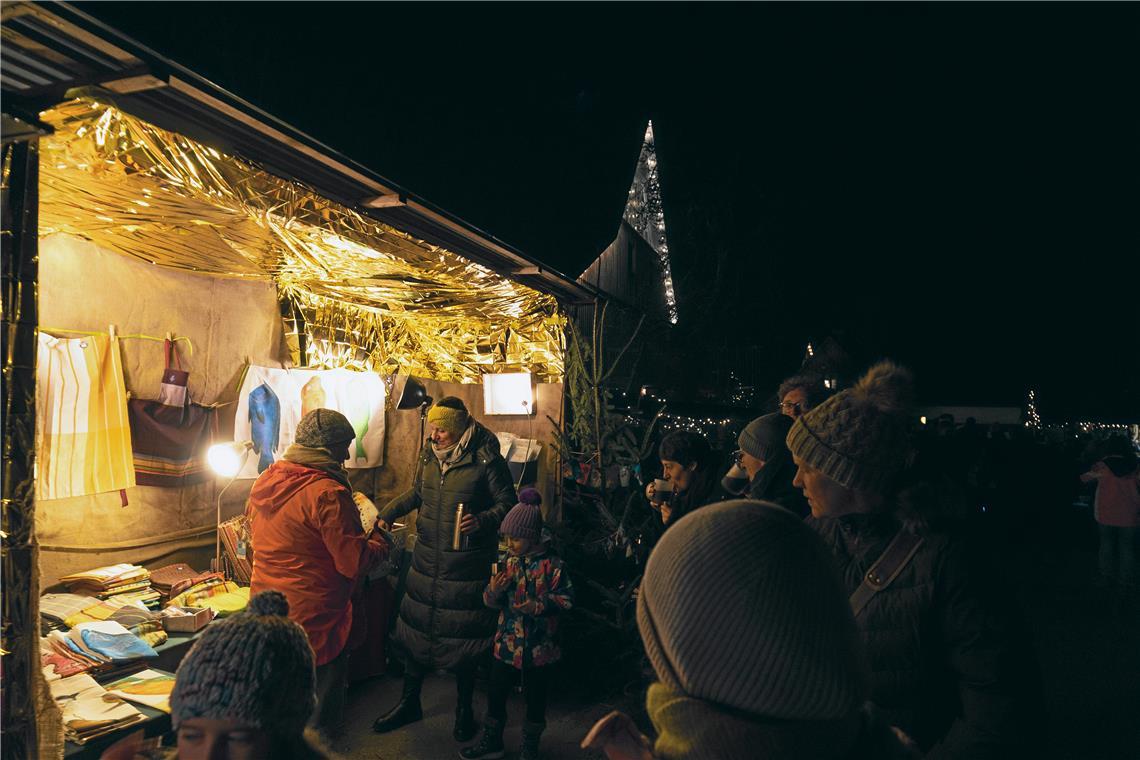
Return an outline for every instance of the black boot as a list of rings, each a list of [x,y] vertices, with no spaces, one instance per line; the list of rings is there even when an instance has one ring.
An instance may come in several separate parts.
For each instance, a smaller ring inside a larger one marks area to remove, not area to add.
[[[376,719],[372,728],[376,733],[386,733],[411,723],[422,719],[422,709],[420,699],[422,679],[410,678],[406,672],[401,699],[394,708]]]
[[[462,743],[470,741],[476,734],[478,727],[473,715],[473,710],[469,701],[465,704],[461,702],[456,708],[455,721],[453,732],[453,736],[456,741]]]
[[[540,738],[546,726],[545,722],[537,723],[528,721],[523,723],[522,732],[522,749],[518,760],[540,760],[539,750]]]
[[[497,760],[505,756],[504,746],[502,737],[504,726],[504,721],[488,716],[485,720],[483,733],[478,743],[459,752],[459,756],[464,760]]]

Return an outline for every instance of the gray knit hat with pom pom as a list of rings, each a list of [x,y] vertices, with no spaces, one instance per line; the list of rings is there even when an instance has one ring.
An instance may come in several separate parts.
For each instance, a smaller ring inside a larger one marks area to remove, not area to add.
[[[300,736],[315,707],[313,650],[303,629],[287,617],[289,604],[281,592],[267,591],[252,597],[246,610],[208,627],[183,660],[177,672],[175,686],[171,695],[172,725],[176,730],[183,720],[198,718],[238,720],[277,736]]]
[[[886,490],[905,464],[908,448],[909,415],[913,392],[913,381],[910,371],[885,360],[873,366],[853,388],[842,391],[799,417],[788,434],[787,444],[794,457],[847,488],[875,491]]]

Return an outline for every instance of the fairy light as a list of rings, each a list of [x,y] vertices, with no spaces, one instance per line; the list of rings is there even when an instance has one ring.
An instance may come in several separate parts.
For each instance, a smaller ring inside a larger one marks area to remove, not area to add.
[[[1041,419],[1037,409],[1035,390],[1029,389],[1026,408],[1026,427],[1032,429],[1041,429]]]
[[[653,247],[661,262],[666,305],[669,319],[672,324],[678,323],[678,313],[666,236],[666,230],[655,151],[653,130],[651,120],[647,128],[624,215],[624,219]]]

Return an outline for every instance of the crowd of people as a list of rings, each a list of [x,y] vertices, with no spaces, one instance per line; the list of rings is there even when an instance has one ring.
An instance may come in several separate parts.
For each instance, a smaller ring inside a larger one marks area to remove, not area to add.
[[[582,744],[611,758],[974,758],[1032,756],[1036,725],[1043,717],[1034,649],[999,574],[968,527],[966,503],[992,497],[982,461],[963,462],[938,435],[915,435],[912,422],[913,380],[907,369],[882,361],[850,388],[833,393],[811,377],[792,378],[779,389],[779,411],[759,417],[742,429],[731,461],[721,461],[700,435],[675,430],[658,447],[663,476],[645,489],[665,528],[649,558],[637,597],[637,627],[655,678],[644,700],[653,739],[630,717],[616,711],[599,720]],[[429,431],[411,489],[385,506],[372,533],[365,534],[342,466],[353,431],[347,420],[333,410],[314,410],[301,421],[294,446],[259,478],[249,498],[255,595],[247,611],[209,628],[180,667],[172,707],[180,757],[225,757],[209,747],[241,748],[248,757],[317,757],[302,728],[321,738],[335,734],[340,720],[355,589],[366,569],[388,551],[383,534],[393,521],[417,509],[417,541],[393,639],[403,653],[404,683],[398,704],[375,720],[374,731],[387,733],[421,720],[420,689],[427,674],[451,669],[458,685],[453,735],[462,759],[493,760],[506,756],[503,734],[510,688],[521,676],[526,707],[521,758],[538,759],[553,664],[559,660],[559,615],[574,605],[570,574],[543,539],[541,497],[533,488],[517,495],[494,436],[450,396],[428,410]],[[1104,582],[1131,594],[1135,588],[1135,538],[1140,516],[1136,451],[1125,440],[1095,452],[1083,479],[1095,483]],[[473,705],[477,664],[491,654],[487,709],[480,726]],[[510,550],[504,562],[497,556],[501,536]]]

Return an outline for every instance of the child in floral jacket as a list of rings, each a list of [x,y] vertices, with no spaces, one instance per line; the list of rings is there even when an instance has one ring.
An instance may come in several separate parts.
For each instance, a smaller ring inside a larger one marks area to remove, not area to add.
[[[520,501],[502,521],[499,532],[506,537],[509,550],[505,568],[493,576],[484,593],[484,604],[500,611],[498,629],[494,638],[493,661],[484,731],[479,743],[459,752],[467,760],[495,760],[505,755],[502,737],[506,716],[506,702],[511,687],[521,671],[527,707],[520,760],[536,760],[542,731],[545,727],[545,711],[550,668],[561,656],[556,637],[560,612],[572,606],[573,591],[568,576],[564,574],[562,561],[542,543],[541,497],[534,488],[521,491]]]

